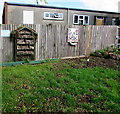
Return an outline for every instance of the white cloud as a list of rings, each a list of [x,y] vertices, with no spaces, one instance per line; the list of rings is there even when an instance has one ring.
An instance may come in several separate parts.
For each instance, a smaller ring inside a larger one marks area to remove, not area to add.
[[[84,4],[86,10],[87,9],[97,10],[106,11],[110,11],[117,12],[118,10],[118,3],[120,0],[48,0],[48,4],[50,2],[79,2]]]
[[[89,8],[87,9],[91,8],[89,9],[97,10],[110,11],[117,12],[118,10],[118,3],[120,0],[78,0],[84,3],[83,4],[87,7]]]

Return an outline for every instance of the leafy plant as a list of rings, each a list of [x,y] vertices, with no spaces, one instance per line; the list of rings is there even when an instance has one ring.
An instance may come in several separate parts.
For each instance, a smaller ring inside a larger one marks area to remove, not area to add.
[[[100,50],[98,50],[90,54],[91,56],[95,56],[107,58],[120,59],[119,57],[120,55],[120,51],[117,45],[114,45],[110,46],[104,49]]]
[[[30,58],[29,60],[28,58],[24,60],[24,63],[30,63]]]

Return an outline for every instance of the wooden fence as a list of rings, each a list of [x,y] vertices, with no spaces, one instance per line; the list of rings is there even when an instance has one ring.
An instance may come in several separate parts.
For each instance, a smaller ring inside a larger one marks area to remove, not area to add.
[[[93,25],[85,26],[79,26],[69,25],[71,26],[65,25],[42,25],[38,24],[34,25],[20,25],[12,24],[8,24],[6,25],[0,25],[0,30],[8,30],[12,31],[16,29],[21,26],[26,26],[31,28],[35,30],[38,34],[38,38],[36,42],[36,54],[35,56],[36,60],[40,60],[45,59],[52,58],[71,57],[84,55],[87,56],[91,53],[89,52],[93,52],[96,50],[103,49],[110,45],[115,43],[115,38],[117,34],[118,27],[116,26],[97,26]],[[2,37],[4,38],[0,38],[0,47],[2,58],[2,62],[12,61],[13,59],[13,42],[10,41],[10,38],[6,37]],[[79,37],[78,44],[74,46],[69,45],[69,44],[67,41],[68,32],[68,28],[79,28]]]

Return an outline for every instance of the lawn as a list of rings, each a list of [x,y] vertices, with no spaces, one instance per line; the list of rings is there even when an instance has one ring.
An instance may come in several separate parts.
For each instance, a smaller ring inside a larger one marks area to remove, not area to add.
[[[91,66],[91,62],[90,65],[86,65],[86,59],[78,59],[76,60],[67,60],[65,61],[61,60],[57,62],[52,62],[42,64],[34,65],[26,65],[7,67],[3,67],[2,72],[3,70],[2,83],[3,90],[2,93],[2,107],[4,112],[119,112],[120,110],[120,71],[118,70],[119,66],[115,67],[114,66],[110,68],[106,66],[105,62],[102,62],[100,66],[98,65],[96,60],[96,62],[97,66]],[[101,58],[97,59],[98,60]]]

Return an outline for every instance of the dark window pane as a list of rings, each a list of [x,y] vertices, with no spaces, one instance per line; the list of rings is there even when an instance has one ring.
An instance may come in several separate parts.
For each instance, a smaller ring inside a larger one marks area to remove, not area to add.
[[[78,22],[78,16],[76,14],[74,17],[74,23],[77,24]]]
[[[45,17],[49,17],[49,13],[47,13],[46,12]]]
[[[87,24],[88,24],[88,16],[85,16],[85,18],[84,23]]]
[[[83,19],[83,16],[80,16],[79,19]]]
[[[107,17],[104,17],[104,25],[107,25]]]
[[[53,18],[54,18],[54,14],[52,13],[50,13],[50,17]]]
[[[120,20],[117,16],[117,18],[115,18],[115,25],[120,25]]]

